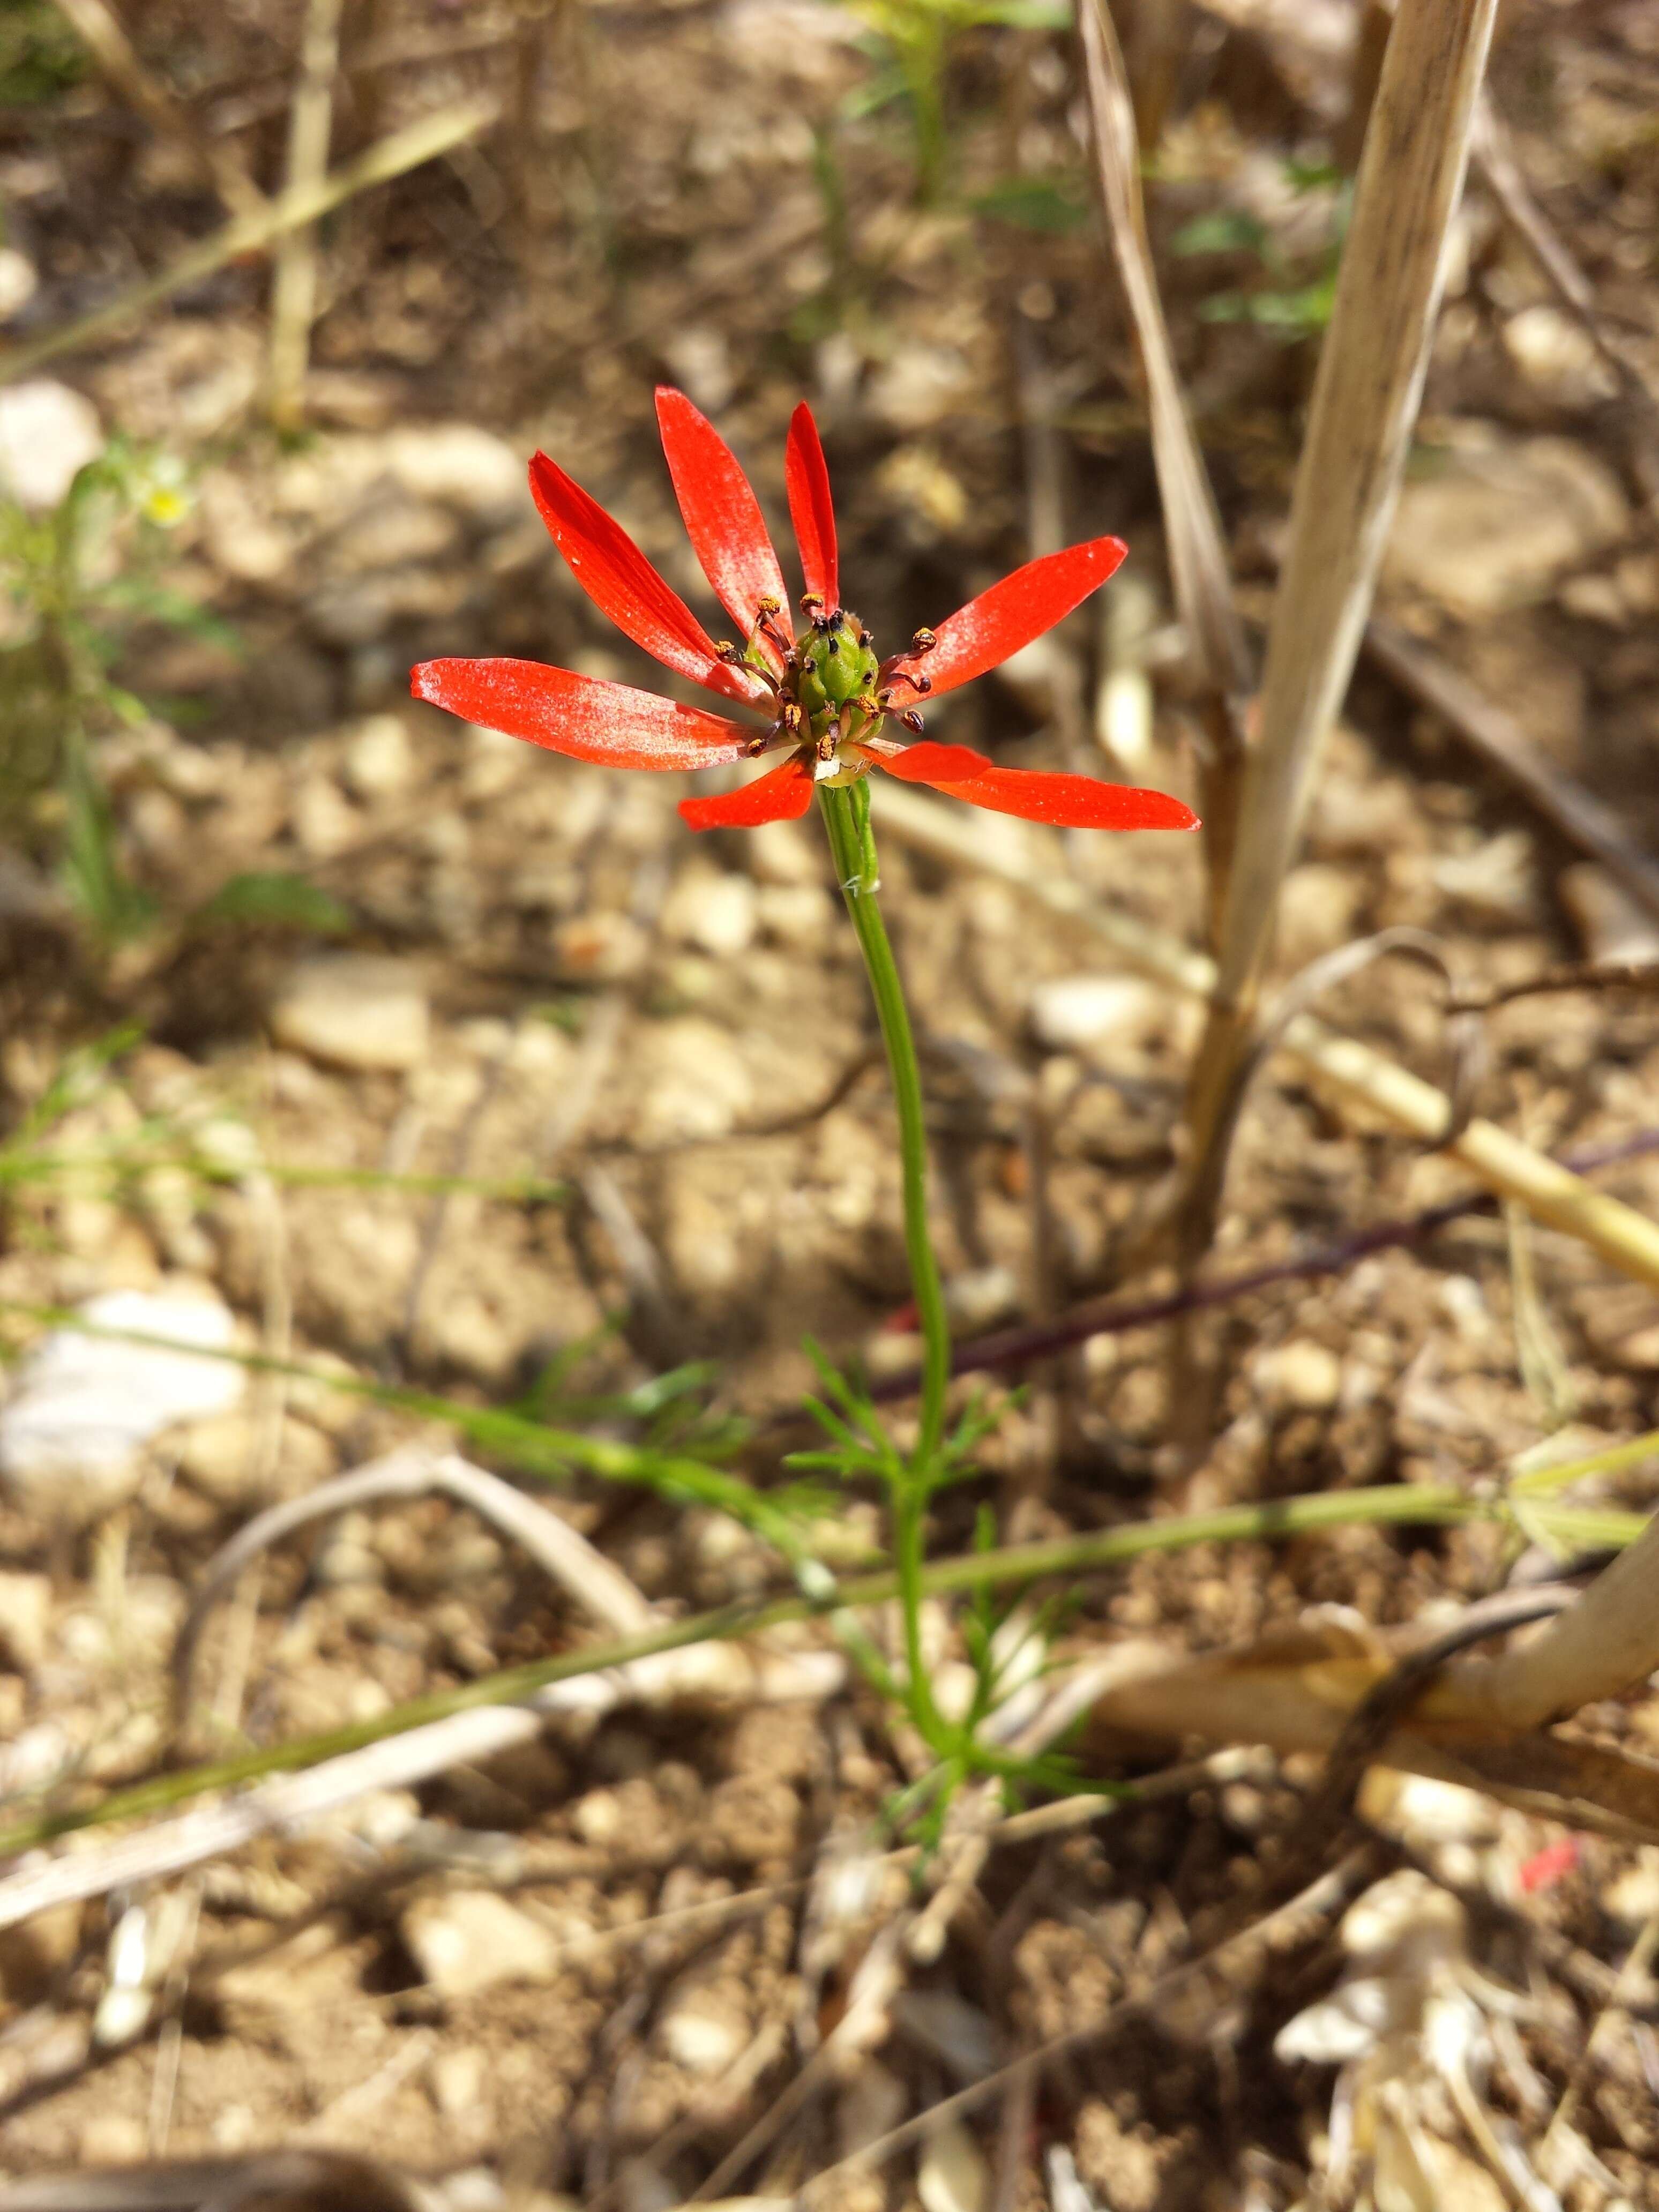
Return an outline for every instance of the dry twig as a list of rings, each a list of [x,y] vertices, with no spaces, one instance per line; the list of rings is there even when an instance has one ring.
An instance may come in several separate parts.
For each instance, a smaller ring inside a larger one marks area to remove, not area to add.
[[[1234,603],[1220,520],[1181,388],[1151,254],[1140,185],[1140,152],[1127,74],[1106,0],[1081,0],[1080,13],[1097,160],[1113,247],[1146,377],[1152,443],[1164,513],[1175,595],[1203,707],[1205,738],[1202,803],[1210,875],[1212,942],[1218,942],[1223,899],[1231,872],[1244,759],[1243,710],[1252,683],[1250,659]]]
[[[278,246],[271,303],[271,325],[267,400],[272,421],[281,428],[296,428],[303,416],[303,392],[318,287],[318,244],[313,223],[289,229]],[[301,48],[299,78],[291,105],[287,161],[288,193],[314,192],[325,177],[332,124],[333,94],[339,58],[339,33],[343,0],[308,0]]]
[[[1222,933],[1216,992],[1188,1095],[1193,1165],[1183,1201],[1182,1256],[1189,1264],[1211,1242],[1224,1157],[1237,1114],[1237,1074],[1254,1028],[1282,880],[1296,847],[1326,733],[1347,686],[1394,508],[1440,295],[1445,239],[1461,194],[1474,117],[1497,0],[1400,0],[1367,134],[1331,325],[1323,343],[1292,503],[1289,542],[1270,627],[1260,707],[1261,736],[1250,760]]]
[[[161,271],[97,308],[29,342],[0,353],[0,385],[15,381],[49,360],[98,343],[150,309],[246,254],[261,252],[295,228],[312,223],[360,192],[404,173],[486,129],[496,112],[494,101],[474,100],[456,103],[385,137],[349,164],[307,188],[290,190],[247,215],[238,217],[181,254]]]

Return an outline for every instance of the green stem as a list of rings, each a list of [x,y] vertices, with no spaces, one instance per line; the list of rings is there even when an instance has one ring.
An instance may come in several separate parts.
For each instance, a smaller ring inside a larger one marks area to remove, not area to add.
[[[884,1571],[837,1581],[821,1603],[797,1595],[753,1606],[734,1605],[655,1627],[635,1637],[594,1644],[428,1695],[362,1722],[143,1782],[110,1793],[95,1805],[43,1814],[0,1832],[0,1861],[67,1832],[155,1812],[211,1791],[306,1768],[462,1711],[522,1700],[550,1684],[606,1670],[660,1653],[716,1640],[745,1640],[778,1625],[886,1604],[901,1594],[896,1574]],[[1101,1571],[1152,1552],[1172,1552],[1204,1543],[1282,1540],[1340,1527],[1364,1525],[1444,1526],[1510,1519],[1504,1503],[1448,1488],[1392,1485],[1234,1506],[945,1560],[923,1570],[922,1592],[942,1595]],[[1599,1516],[1594,1541],[1620,1547],[1642,1532],[1648,1516],[1608,1511]],[[1561,1510],[1541,1504],[1534,1510],[1553,1528]]]
[[[868,824],[868,788],[861,782],[850,787],[821,787],[819,797],[837,872],[874,998],[891,1075],[900,1130],[904,1240],[924,1349],[919,1433],[913,1464],[918,1469],[933,1464],[943,1438],[945,1397],[951,1372],[951,1346],[943,1290],[928,1231],[927,1211],[927,1145],[920,1066],[902,987],[876,898],[879,879]]]
[[[950,1735],[934,1705],[921,1633],[926,1518],[933,1474],[942,1445],[952,1351],[943,1288],[927,1227],[926,1130],[920,1066],[902,985],[878,904],[878,866],[870,824],[868,785],[861,781],[848,786],[823,786],[818,793],[836,872],[864,961],[885,1046],[899,1121],[904,1241],[924,1351],[917,1443],[903,1478],[893,1486],[894,1555],[902,1612],[912,1712],[925,1737],[939,1750]]]

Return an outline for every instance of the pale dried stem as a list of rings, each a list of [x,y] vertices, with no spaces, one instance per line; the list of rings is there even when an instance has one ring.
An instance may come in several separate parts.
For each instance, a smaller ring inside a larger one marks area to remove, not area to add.
[[[211,141],[147,68],[134,48],[114,9],[105,0],[57,0],[60,9],[89,50],[100,73],[161,135],[185,149],[233,216],[253,216],[265,210],[270,204],[232,149]]]
[[[457,1498],[513,1539],[604,1628],[618,1636],[631,1635],[648,1627],[655,1615],[635,1586],[571,1525],[497,1477],[453,1454],[410,1446],[264,1511],[239,1532],[210,1561],[176,1640],[173,1665],[176,1694],[184,1704],[193,1657],[207,1620],[220,1599],[235,1585],[250,1564],[278,1542],[313,1522],[364,1506],[400,1501],[438,1492]]]
[[[1618,1697],[1659,1669],[1659,1516],[1608,1565],[1570,1607],[1547,1627],[1494,1660],[1468,1660],[1446,1673],[1447,1691],[1469,1715],[1506,1730],[1536,1729],[1605,1698]]]
[[[1460,198],[1497,0],[1400,0],[1367,134],[1331,325],[1323,343],[1293,498],[1287,552],[1270,627],[1261,700],[1259,739],[1250,757],[1223,927],[1217,992],[1188,1096],[1193,1166],[1185,1212],[1184,1255],[1190,1261],[1210,1243],[1224,1153],[1237,1113],[1236,1078],[1247,1047],[1271,947],[1279,889],[1297,845],[1326,734],[1351,676],[1395,501],[1439,301],[1446,237]]]
[[[1067,878],[1040,833],[990,822],[889,783],[883,784],[874,801],[884,830],[948,862],[975,867],[1007,881],[1052,911],[1073,917],[1110,946],[1123,963],[1194,999],[1208,999],[1216,988],[1217,965],[1206,957],[1118,912],[1095,903],[1087,891]],[[1538,1218],[1583,1242],[1624,1273],[1659,1287],[1659,1225],[1487,1121],[1476,1117],[1443,1146],[1488,1188],[1520,1202]],[[1444,1093],[1368,1048],[1304,1014],[1287,1026],[1279,1049],[1354,1104],[1384,1116],[1407,1136],[1438,1146],[1454,1123],[1452,1104]]]
[[[1206,1977],[1217,1977],[1219,2003],[1223,1971],[1234,1984],[1239,1963],[1296,1939],[1304,1928],[1321,1923],[1346,1902],[1373,1873],[1378,1862],[1371,1847],[1363,1846],[1349,1853],[1304,1891],[1238,1934],[1160,1976],[1145,1990],[1111,2006],[1086,2026],[1057,2035],[952,2095],[926,2108],[870,2145],[815,2174],[793,2199],[797,2208],[815,2208],[837,2201],[825,2185],[885,2164],[900,2151],[925,2138],[945,2121],[963,2117],[1006,2090],[1027,2068],[1041,2068],[1113,2034],[1137,2018],[1145,2018]],[[1237,1988],[1231,1986],[1225,1995],[1236,1998]]]
[[[303,417],[303,394],[318,290],[318,244],[314,225],[309,224],[289,230],[278,250],[272,293],[272,317],[267,400],[271,420],[281,428],[296,428]],[[343,0],[308,0],[301,50],[299,76],[290,111],[286,181],[289,193],[314,190],[325,175],[332,128],[333,94],[339,60],[339,32]]]
[[[574,1715],[595,1722],[626,1704],[659,1709],[684,1705],[819,1702],[836,1693],[845,1680],[845,1663],[836,1652],[781,1650],[759,1642],[693,1644],[549,1685],[517,1705],[471,1707],[339,1756],[299,1773],[261,1783],[236,1797],[204,1806],[98,1847],[18,1869],[0,1880],[0,1928],[14,1925],[56,1903],[102,1895],[117,1887],[160,1880],[239,1849],[262,1835],[301,1832],[370,1791],[410,1788],[457,1766],[478,1763],[538,1737],[550,1719]]]
[[[116,299],[41,337],[0,354],[0,386],[27,375],[46,361],[98,343],[156,306],[243,256],[263,250],[298,227],[311,223],[367,189],[395,178],[454,147],[488,127],[497,113],[494,101],[472,99],[441,110],[382,139],[346,167],[303,188],[291,189],[246,216],[237,217],[175,258],[167,266]]]
[[[1095,149],[1112,246],[1145,369],[1152,449],[1164,514],[1173,589],[1188,642],[1192,675],[1205,702],[1202,808],[1210,870],[1212,941],[1215,942],[1231,870],[1243,765],[1243,704],[1253,682],[1250,659],[1235,605],[1220,520],[1182,394],[1153,266],[1140,185],[1139,143],[1128,77],[1106,0],[1079,0]]]

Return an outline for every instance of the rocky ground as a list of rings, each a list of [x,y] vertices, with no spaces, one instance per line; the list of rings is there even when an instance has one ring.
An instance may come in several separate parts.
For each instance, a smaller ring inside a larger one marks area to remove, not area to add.
[[[386,1393],[444,1395],[640,1440],[659,1418],[636,1394],[694,1361],[696,1415],[738,1411],[757,1425],[741,1464],[770,1480],[811,1374],[808,1335],[879,1376],[912,1356],[889,1100],[863,983],[814,823],[694,842],[674,813],[681,778],[607,776],[465,727],[409,701],[411,660],[505,651],[645,681],[549,546],[523,488],[535,445],[568,465],[707,613],[649,427],[654,381],[680,382],[722,424],[780,518],[783,426],[803,392],[813,400],[842,511],[842,568],[854,602],[884,640],[938,618],[1056,531],[1130,540],[1124,575],[1048,652],[929,715],[1011,763],[1073,762],[1192,794],[1190,731],[1138,379],[1092,227],[1034,231],[984,210],[1014,167],[1079,192],[1074,58],[1063,37],[981,31],[956,66],[963,169],[941,208],[910,204],[906,137],[890,113],[841,126],[841,257],[813,137],[863,69],[858,23],[828,8],[571,10],[542,77],[537,160],[495,141],[351,209],[328,245],[316,428],[290,446],[250,426],[262,363],[264,274],[235,264],[134,337],[62,365],[67,420],[158,441],[188,461],[188,507],[167,538],[166,578],[226,627],[204,635],[152,622],[127,639],[119,678],[154,711],[100,741],[123,864],[158,902],[143,933],[104,952],[64,909],[45,867],[51,805],[37,801],[3,884],[8,1164],[0,1318],[26,1354],[0,1416],[0,1795],[7,1820],[149,1773],[168,1755],[173,1642],[209,1562],[252,1514],[411,1443],[511,1469]],[[443,2179],[455,2212],[577,2201],[663,2212],[710,2185],[779,2196],[1037,2041],[1096,2022],[1244,1909],[1257,1849],[1304,1778],[1270,1762],[1206,1777],[1088,1826],[1015,1828],[902,1970],[871,1979],[912,1891],[879,1830],[915,1752],[868,1691],[783,1669],[782,1693],[647,1696],[405,1788],[378,1789],[302,1830],[0,1930],[0,2166],[11,2173],[301,2144],[390,2158]],[[1366,1805],[1382,1838],[1346,1893],[830,2190],[929,2212],[1291,2207],[1360,2094],[1338,1982],[1386,1984],[1534,2155],[1569,2094],[1577,2164],[1547,2177],[1571,2207],[1656,2203],[1654,1988],[1639,1956],[1659,1911],[1653,1850],[1563,1832],[1467,1792],[1374,1776]],[[935,1551],[1391,1479],[1486,1483],[1553,1437],[1583,1448],[1638,1436],[1659,1400],[1659,1306],[1556,1231],[1474,1214],[1334,1279],[1237,1299],[1197,1327],[1218,1380],[1208,1449],[1175,1445],[1168,1333],[1102,1335],[1010,1399]],[[1622,386],[1477,177],[1460,229],[1411,476],[1384,567],[1386,611],[1500,703],[1637,842],[1659,848],[1658,416]],[[889,919],[926,1037],[941,1251],[961,1329],[1166,1285],[1121,1258],[1173,1160],[1192,1007],[1103,959],[1099,940],[1007,884],[887,838]],[[1264,615],[1312,343],[1216,315],[1281,265],[1311,279],[1329,242],[1330,190],[1285,180],[1340,120],[1346,9],[1209,10],[1159,167],[1155,221],[1176,335],[1253,621]],[[1455,734],[1364,666],[1331,747],[1304,851],[1285,887],[1285,975],[1399,922],[1433,932],[1457,973],[1486,989],[1578,960],[1652,960],[1659,925]],[[335,1513],[264,1559],[216,1613],[193,1678],[198,1753],[372,1718],[398,1703],[576,1644],[608,1624],[580,1577],[546,1568],[454,1497]],[[1495,66],[1528,177],[1589,277],[1600,312],[1658,390],[1659,48],[1646,9],[1514,9]],[[1147,1637],[1209,1650],[1323,1605],[1391,1626],[1501,1582],[1490,1530],[1345,1529],[1293,1543],[1204,1547],[1086,1581],[1066,1650]],[[27,264],[12,335],[51,327],[203,223],[202,201],[164,143],[112,126],[90,85],[0,121],[8,249]],[[1217,1270],[1287,1255],[1468,1188],[1449,1163],[1269,1062],[1238,1143]],[[1652,1000],[1609,992],[1522,998],[1488,1017],[1478,1108],[1542,1152],[1620,1142],[1655,1121]],[[670,1609],[775,1586],[775,1555],[708,1510],[571,1475],[550,1492],[516,1476],[640,1599]],[[1508,2201],[1409,2026],[1372,2055],[1389,2142],[1407,2147],[1370,2187],[1383,2211]],[[1118,911],[1196,942],[1204,895],[1196,840],[1023,846]],[[1444,1016],[1419,970],[1385,961],[1343,984],[1324,1010],[1340,1026],[1443,1082]],[[244,1348],[308,1370],[303,1377],[58,1335],[43,1354],[41,1308]],[[276,874],[327,896],[337,927],[308,932],[291,900],[275,920],[203,927],[230,878]],[[204,112],[272,54],[293,27],[263,5],[201,48]],[[376,129],[489,68],[489,49],[405,70],[382,86]],[[1631,1159],[1597,1180],[1650,1214],[1659,1164]],[[873,1988],[881,1998],[797,2094],[787,2088]],[[1593,1717],[1650,1750],[1659,1703]],[[1219,210],[1226,250],[1174,252],[1182,228]],[[381,10],[399,35],[453,31],[448,13]],[[101,1067],[70,1057],[131,1020]],[[878,1533],[854,1498],[843,1552]],[[1644,1506],[1641,1470],[1600,1495]]]

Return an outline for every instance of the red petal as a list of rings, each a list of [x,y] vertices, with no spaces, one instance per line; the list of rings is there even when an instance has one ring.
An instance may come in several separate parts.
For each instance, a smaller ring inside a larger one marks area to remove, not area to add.
[[[702,831],[719,827],[752,828],[776,820],[798,818],[809,811],[815,781],[810,765],[798,756],[793,756],[753,782],[725,794],[680,801],[678,811],[692,830]]]
[[[714,593],[746,638],[757,625],[760,599],[770,597],[787,611],[789,599],[779,562],[756,497],[736,458],[706,417],[681,392],[664,386],[657,391],[656,404],[662,441],[680,510],[696,557]],[[793,628],[786,611],[781,627],[787,632]]]
[[[836,521],[827,469],[816,423],[809,408],[802,402],[793,413],[786,447],[786,483],[790,513],[807,591],[823,595],[827,613],[837,612],[840,605]]]
[[[877,758],[877,765],[908,780],[927,783],[972,805],[1056,827],[1118,830],[1194,829],[1199,826],[1197,816],[1180,800],[1159,792],[1117,785],[1085,776],[998,768],[963,748],[919,744],[889,759]],[[979,765],[966,776],[951,771],[950,757],[961,753]],[[917,756],[925,753],[933,757],[917,764]]]
[[[530,484],[538,511],[577,580],[592,599],[627,636],[667,666],[731,698],[751,702],[762,688],[757,681],[719,661],[711,640],[692,613],[617,522],[547,455],[538,452],[530,464]]]
[[[629,687],[533,662],[506,659],[452,659],[422,663],[411,671],[411,693],[466,720],[577,758],[611,766],[648,769],[690,769],[743,757],[753,734],[721,717]]]
[[[900,779],[946,788],[975,781],[993,768],[993,763],[985,757],[967,747],[925,740],[907,745],[892,754],[872,753],[875,764]]]
[[[1103,538],[1046,556],[1010,574],[937,627],[937,647],[915,665],[929,678],[934,696],[957,688],[1000,663],[1054,625],[1114,573],[1127,550],[1117,538]]]

